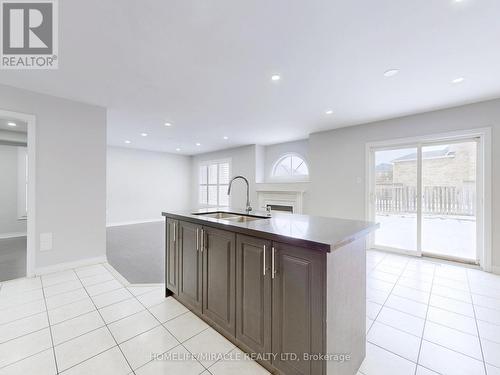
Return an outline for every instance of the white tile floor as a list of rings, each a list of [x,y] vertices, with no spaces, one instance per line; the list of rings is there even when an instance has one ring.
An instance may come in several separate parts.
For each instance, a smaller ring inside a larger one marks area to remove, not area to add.
[[[490,274],[474,269],[458,265],[373,251],[368,251],[367,256],[367,356],[360,370],[361,375],[404,375],[408,374],[427,375],[435,374],[466,375],[500,375],[500,276]]]
[[[164,299],[162,286],[126,286],[106,263],[29,279],[20,279],[0,284],[0,375],[15,374],[51,375],[56,374],[184,374],[220,375],[237,373],[243,375],[268,374],[261,366],[249,360],[232,344],[172,298]],[[367,253],[367,356],[359,373],[365,375],[386,375],[477,374],[500,375],[500,277],[469,268],[373,251]],[[232,353],[230,358],[193,358],[200,353]],[[166,353],[172,359],[153,360],[152,353],[159,355]],[[182,361],[172,360],[174,356],[186,358]]]
[[[268,374],[263,368],[251,360],[246,360],[238,349],[174,299],[164,297],[163,286],[128,286],[107,263],[47,275],[31,279],[18,279],[0,284],[0,375],[14,374],[31,375],[52,375],[60,373],[65,375],[172,374],[191,374],[216,375],[233,374],[235,369],[242,374]],[[221,360],[214,358],[198,361],[192,354],[231,353],[236,360]],[[152,353],[182,356],[187,360],[152,360]]]

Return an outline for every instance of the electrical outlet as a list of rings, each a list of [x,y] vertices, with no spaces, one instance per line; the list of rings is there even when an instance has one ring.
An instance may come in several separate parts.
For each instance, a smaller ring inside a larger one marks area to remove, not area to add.
[[[40,251],[47,251],[52,250],[53,246],[53,234],[51,233],[41,233],[40,236]]]

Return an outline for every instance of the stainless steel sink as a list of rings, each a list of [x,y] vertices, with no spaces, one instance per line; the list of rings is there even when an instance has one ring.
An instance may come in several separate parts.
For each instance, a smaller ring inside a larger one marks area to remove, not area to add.
[[[213,212],[211,213],[196,213],[195,215],[230,221],[233,222],[247,222],[251,221],[264,219],[268,219],[269,217],[258,216],[250,215],[242,215],[233,213],[225,212]]]
[[[222,219],[233,218],[238,216],[239,215],[235,214],[224,212],[216,212],[212,213],[198,213],[195,215],[199,216],[212,217],[210,218]]]
[[[247,222],[256,220],[267,219],[264,217],[250,216],[246,216],[240,215],[242,216],[234,216],[225,218],[224,220],[239,222]]]

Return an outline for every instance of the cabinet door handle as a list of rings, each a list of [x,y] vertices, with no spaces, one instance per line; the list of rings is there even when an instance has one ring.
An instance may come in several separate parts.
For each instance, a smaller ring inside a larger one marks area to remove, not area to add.
[[[173,229],[174,233],[173,240],[174,243],[177,242],[177,229],[175,220],[173,223]]]
[[[273,245],[272,250],[272,279],[276,278],[275,277],[276,272],[275,267],[275,249]]]
[[[196,228],[196,250],[199,251],[199,228]]]
[[[266,245],[263,245],[263,276],[267,275],[266,274]]]
[[[201,252],[203,252],[205,240],[204,235],[204,229],[201,229],[201,249],[200,247]]]

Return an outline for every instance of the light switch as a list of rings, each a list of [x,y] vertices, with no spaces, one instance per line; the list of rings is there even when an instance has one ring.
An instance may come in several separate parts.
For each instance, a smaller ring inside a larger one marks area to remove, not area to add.
[[[40,236],[40,251],[47,251],[52,250],[53,244],[53,238],[52,233],[41,233]]]

